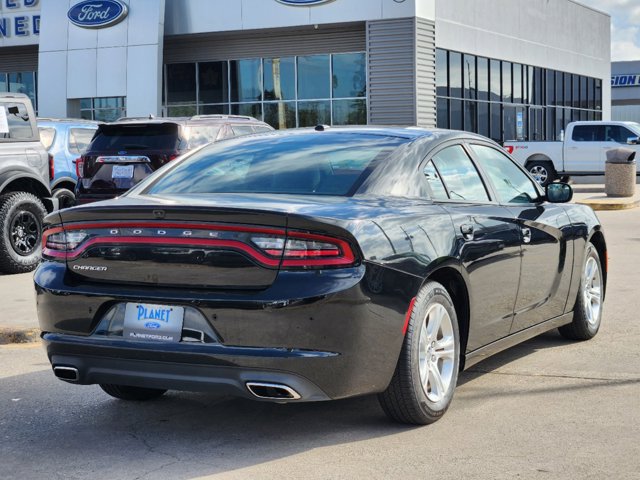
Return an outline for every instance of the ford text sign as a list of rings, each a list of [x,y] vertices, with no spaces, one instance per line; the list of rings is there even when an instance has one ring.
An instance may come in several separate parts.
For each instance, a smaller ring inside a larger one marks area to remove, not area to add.
[[[80,2],[69,9],[67,16],[72,23],[80,27],[87,28],[103,28],[116,24],[125,18],[128,12],[127,6],[121,2],[116,0],[92,0]]]
[[[328,3],[335,0],[277,0],[278,2],[286,5],[295,6],[314,6],[323,4]]]

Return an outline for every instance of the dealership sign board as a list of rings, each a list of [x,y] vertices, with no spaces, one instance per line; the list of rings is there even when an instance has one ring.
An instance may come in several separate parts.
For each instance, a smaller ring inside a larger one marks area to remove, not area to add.
[[[286,5],[295,6],[314,6],[323,4],[328,3],[335,0],[277,0],[278,2]]]
[[[105,28],[117,24],[127,16],[128,10],[127,6],[123,3],[117,0],[86,0],[72,6],[68,11],[67,15],[69,19],[74,25],[85,28]]]
[[[621,75],[615,75],[611,77],[611,87],[640,87],[640,74],[623,74]]]

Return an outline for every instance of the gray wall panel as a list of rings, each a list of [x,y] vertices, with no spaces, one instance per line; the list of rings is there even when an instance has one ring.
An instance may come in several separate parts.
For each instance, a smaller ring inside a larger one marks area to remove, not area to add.
[[[38,48],[37,44],[32,46],[24,46],[4,48],[0,49],[0,72],[6,73],[7,72],[34,71],[38,71]]]
[[[367,23],[368,80],[369,88],[369,104],[368,115],[370,124],[381,125],[416,125],[416,115],[415,22],[415,18],[374,21]]]
[[[233,33],[216,33],[197,35],[191,35],[187,37],[165,37],[164,46],[164,63],[172,63],[266,57],[355,52],[365,51],[365,23],[355,23],[336,27],[322,27],[316,30],[312,27],[271,30],[256,30],[251,32]]]
[[[436,90],[435,79],[435,23],[421,18],[416,18],[416,109],[417,125],[423,127],[432,128],[436,127],[436,98],[435,94]]]

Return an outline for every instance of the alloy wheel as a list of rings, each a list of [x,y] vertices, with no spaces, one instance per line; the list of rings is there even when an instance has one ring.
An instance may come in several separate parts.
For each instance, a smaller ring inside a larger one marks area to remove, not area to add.
[[[595,257],[590,256],[585,263],[584,274],[584,280],[583,295],[585,311],[588,323],[592,327],[596,327],[600,319],[600,315],[602,298],[602,280],[598,263]]]
[[[543,166],[539,165],[535,165],[537,166],[533,166],[530,170],[530,173],[536,181],[537,182],[542,185],[546,182],[548,178],[548,174],[547,169]]]
[[[431,306],[427,312],[421,328],[419,343],[419,371],[422,386],[427,397],[432,402],[437,402],[443,399],[449,391],[454,374],[455,359],[456,357],[454,331],[451,318],[443,305],[436,303]]]
[[[22,256],[29,256],[38,246],[40,235],[40,223],[34,214],[29,211],[23,210],[17,212],[11,223],[10,230],[10,239],[12,247],[16,253]]]

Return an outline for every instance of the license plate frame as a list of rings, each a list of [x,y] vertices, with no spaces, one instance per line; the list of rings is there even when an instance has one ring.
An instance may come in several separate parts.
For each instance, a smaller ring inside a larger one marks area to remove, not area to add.
[[[133,178],[134,170],[134,165],[112,165],[112,179],[129,179]]]
[[[143,303],[126,303],[123,330],[123,336],[126,340],[137,341],[147,341],[161,343],[176,343],[181,341],[185,307],[166,305]]]

